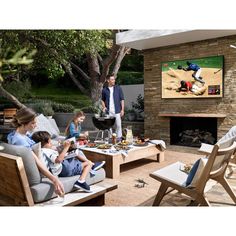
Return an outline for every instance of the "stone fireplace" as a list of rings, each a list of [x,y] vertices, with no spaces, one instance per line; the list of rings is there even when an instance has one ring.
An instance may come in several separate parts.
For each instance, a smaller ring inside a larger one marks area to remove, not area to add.
[[[145,124],[144,122],[145,136],[147,137],[164,140],[168,145],[176,144],[177,135],[182,137],[186,140],[191,139],[191,135],[196,136],[202,140],[202,136],[209,136],[209,142],[215,142],[221,138],[232,126],[236,125],[236,50],[231,48],[230,45],[236,43],[236,35],[231,36],[175,45],[145,50],[144,53],[144,87],[145,109]],[[161,92],[161,63],[165,61],[182,60],[190,58],[198,58],[211,56],[216,55],[224,55],[224,86],[223,90],[224,94],[222,98],[202,98],[198,97],[185,99],[162,99]],[[193,122],[189,126],[194,126],[192,130],[185,126],[189,121]],[[204,127],[205,135],[199,128]],[[194,145],[199,146],[199,144],[194,144]],[[176,117],[180,119],[175,120]],[[182,132],[187,130],[187,132]]]
[[[217,118],[213,118],[193,117],[171,117],[170,120],[170,144],[172,145],[176,145],[194,147],[200,147],[201,143],[214,144],[217,140]]]

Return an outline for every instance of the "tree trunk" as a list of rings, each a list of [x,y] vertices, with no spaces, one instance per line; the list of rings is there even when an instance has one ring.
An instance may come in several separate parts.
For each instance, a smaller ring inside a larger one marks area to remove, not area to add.
[[[130,49],[131,48],[127,48],[123,46],[120,48],[120,50],[114,66],[113,71],[114,76],[116,77],[121,65],[121,63],[124,57]]]
[[[94,80],[92,85],[91,88],[91,96],[92,104],[96,105],[94,106],[99,106],[101,103],[101,98],[103,86],[103,83],[102,83],[98,81]]]
[[[17,98],[8,92],[3,88],[1,84],[0,85],[0,95],[4,97],[5,98],[10,101],[18,107],[16,108],[20,108],[19,109],[27,106],[25,106],[25,105],[20,102]]]
[[[89,76],[91,79],[91,85],[90,92],[91,96],[92,104],[97,105],[99,105],[99,103],[101,100],[101,94],[103,86],[103,84],[104,83],[100,82],[100,69],[98,60],[97,56],[91,54],[87,54],[88,68],[89,72]]]

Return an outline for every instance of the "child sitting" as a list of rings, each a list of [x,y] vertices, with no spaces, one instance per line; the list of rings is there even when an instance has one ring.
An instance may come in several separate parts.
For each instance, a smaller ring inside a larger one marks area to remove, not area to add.
[[[61,177],[67,177],[71,176],[80,175],[79,179],[75,182],[74,186],[82,189],[87,192],[91,192],[89,186],[85,180],[91,169],[93,170],[97,170],[103,166],[105,162],[98,162],[94,164],[90,161],[84,156],[80,155],[66,159],[66,156],[71,144],[69,141],[65,141],[63,150],[60,154],[53,146],[51,140],[50,134],[45,131],[40,131],[33,133],[32,138],[36,143],[41,142],[43,158],[45,163],[47,167],[51,172],[54,175]]]
[[[82,111],[78,111],[73,118],[68,124],[65,130],[65,134],[67,137],[68,138],[74,137],[78,138],[82,138],[84,139],[88,138],[88,132],[81,133],[81,123],[85,120],[85,116],[83,112]]]

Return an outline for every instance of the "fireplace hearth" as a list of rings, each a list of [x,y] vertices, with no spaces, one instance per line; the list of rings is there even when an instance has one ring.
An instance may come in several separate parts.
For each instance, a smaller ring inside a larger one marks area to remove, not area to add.
[[[170,144],[172,145],[176,145],[194,147],[200,147],[202,143],[215,144],[217,140],[217,118],[186,117],[171,117],[170,120]]]

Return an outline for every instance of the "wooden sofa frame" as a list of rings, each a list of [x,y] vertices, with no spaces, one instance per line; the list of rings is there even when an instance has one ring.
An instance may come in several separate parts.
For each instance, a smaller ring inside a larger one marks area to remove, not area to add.
[[[105,204],[105,193],[106,193],[117,188],[117,185],[106,179],[103,181],[95,184],[91,186],[92,193],[87,193],[79,191],[79,190],[65,194],[64,200],[62,201],[57,198],[54,198],[44,202],[40,203],[34,203],[29,184],[26,174],[23,162],[21,157],[11,155],[3,153],[0,153],[0,205],[5,206],[50,206],[54,205],[59,206],[71,206],[82,205],[91,206],[98,205],[100,206]]]

